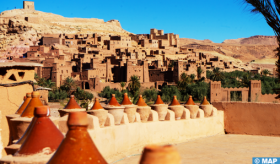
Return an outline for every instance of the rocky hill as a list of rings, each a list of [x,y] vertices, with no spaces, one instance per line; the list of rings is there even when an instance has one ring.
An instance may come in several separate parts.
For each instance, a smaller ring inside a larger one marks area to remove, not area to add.
[[[238,59],[242,60],[244,62],[249,62],[254,60],[260,63],[267,63],[267,64],[271,63],[271,64],[275,63],[276,58],[275,54],[276,54],[274,50],[278,47],[277,41],[275,36],[251,36],[253,37],[246,38],[242,38],[236,39],[226,40],[222,43],[214,43],[210,41],[193,40],[189,40],[184,38],[180,40],[182,46],[184,47],[197,49],[204,52],[213,52],[232,57]]]

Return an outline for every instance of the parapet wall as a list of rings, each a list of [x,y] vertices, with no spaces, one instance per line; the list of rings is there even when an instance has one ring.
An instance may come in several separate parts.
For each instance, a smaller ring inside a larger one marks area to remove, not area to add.
[[[231,134],[241,134],[254,135],[275,136],[280,136],[280,127],[279,129],[280,121],[280,103],[264,103],[232,102],[213,102],[213,106],[214,106],[220,111],[224,111],[224,116],[225,132]]]
[[[94,142],[104,157],[109,163],[133,154],[140,154],[144,147],[149,144],[169,144],[180,143],[185,142],[191,139],[202,137],[211,136],[219,134],[224,134],[224,125],[223,118],[224,116],[223,111],[218,111],[216,115],[210,117],[204,118],[203,114],[200,114],[200,117],[195,119],[191,119],[187,117],[183,118],[180,120],[175,120],[175,116],[173,112],[169,110],[168,120],[162,121],[158,121],[157,112],[153,111],[153,120],[145,123],[140,122],[140,114],[138,121],[133,123],[128,123],[127,119],[127,115],[125,114],[121,125],[109,125],[107,120],[107,124],[104,128],[100,128],[98,122],[98,118],[94,116],[90,116],[93,118],[93,129],[88,130]],[[114,119],[112,117],[108,117],[112,119]],[[203,112],[202,110],[199,112]],[[113,120],[110,122],[114,122]]]

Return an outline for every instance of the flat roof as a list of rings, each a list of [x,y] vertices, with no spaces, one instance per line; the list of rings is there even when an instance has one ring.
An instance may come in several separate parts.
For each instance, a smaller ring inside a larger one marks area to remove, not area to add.
[[[35,67],[39,66],[37,67],[41,66],[42,68],[43,64],[36,63],[30,62],[0,62],[0,67],[12,67],[16,66],[29,67]]]

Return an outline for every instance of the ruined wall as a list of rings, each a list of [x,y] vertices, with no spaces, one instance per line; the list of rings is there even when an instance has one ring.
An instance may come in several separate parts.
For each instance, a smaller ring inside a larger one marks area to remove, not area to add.
[[[28,84],[23,84],[25,85],[21,85],[12,87],[6,87],[0,86],[0,102],[1,106],[0,110],[2,114],[2,116],[0,119],[2,120],[0,125],[1,125],[0,129],[2,129],[1,134],[2,142],[4,147],[6,147],[8,145],[9,141],[9,129],[8,124],[6,119],[6,115],[10,115],[15,113],[23,101],[23,97],[27,94],[25,93],[30,93],[34,90],[33,89],[32,85]],[[4,156],[6,155],[5,151],[2,151],[2,155]],[[1,146],[1,142],[0,144]]]
[[[268,136],[280,136],[280,127],[279,129],[280,121],[280,104],[272,103],[264,103],[232,102],[213,102],[213,106],[220,110],[224,111],[224,117],[225,129],[226,133],[233,134],[261,135]]]

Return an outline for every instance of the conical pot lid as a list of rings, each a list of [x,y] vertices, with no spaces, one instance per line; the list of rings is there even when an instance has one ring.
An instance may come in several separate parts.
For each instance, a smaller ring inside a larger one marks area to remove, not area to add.
[[[38,91],[34,91],[33,93],[32,91],[32,98],[29,103],[24,110],[21,115],[21,117],[30,117],[28,118],[34,117],[34,111],[35,107],[42,106],[43,106],[43,105],[40,99],[39,100],[40,93]]]
[[[50,154],[56,150],[60,144],[64,137],[62,133],[60,131],[55,125],[49,118],[50,111],[48,106],[41,106],[35,108],[34,114],[37,118],[25,140],[16,154],[17,155],[29,155],[38,153],[42,152],[43,149],[47,147],[50,148]]]
[[[145,147],[141,157],[140,164],[181,164],[181,158],[178,151],[171,145],[160,146],[154,145],[147,145]]]
[[[26,93],[25,99],[23,103],[20,107],[15,114],[22,114],[22,113],[31,100],[32,99],[31,94],[32,93]]]
[[[195,105],[194,101],[193,100],[191,95],[190,95],[188,100],[185,105]]]
[[[124,97],[122,102],[121,105],[133,105],[133,104],[130,100],[127,94],[128,93],[124,93]]]
[[[177,97],[178,96],[173,96],[173,99],[170,105],[171,106],[178,105],[182,105],[178,102]]]
[[[57,150],[50,160],[49,159],[48,164],[69,163],[82,164],[107,164],[107,163],[98,150],[91,138],[87,130],[88,123],[87,116],[86,112],[70,112],[69,115],[67,123],[69,129],[64,140],[62,142]]]
[[[136,105],[141,106],[148,106],[145,102],[143,98],[142,99],[142,95],[139,95],[139,97],[138,101]]]
[[[72,96],[71,94],[70,99],[67,104],[64,108],[65,109],[81,109],[81,108],[76,101],[73,94]]]
[[[115,106],[121,106],[118,102],[115,97],[115,94],[112,94],[111,99],[108,105]]]
[[[164,104],[164,103],[161,98],[160,95],[157,95],[157,99],[155,103],[156,105],[159,104]]]
[[[210,104],[207,100],[205,95],[203,101],[201,104],[202,105],[210,105]]]
[[[98,98],[95,98],[95,102],[91,109],[92,110],[104,109],[99,102]]]

